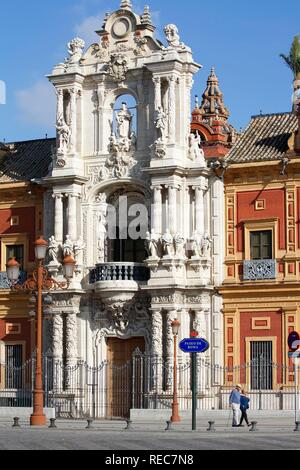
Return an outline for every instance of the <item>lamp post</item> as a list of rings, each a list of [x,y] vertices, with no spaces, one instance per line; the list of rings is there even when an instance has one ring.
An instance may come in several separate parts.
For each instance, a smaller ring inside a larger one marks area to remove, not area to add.
[[[174,422],[180,422],[181,420],[180,416],[179,415],[179,408],[177,390],[177,339],[179,332],[180,325],[181,325],[177,318],[171,323],[174,342],[174,362],[173,383],[173,395],[172,412],[171,421]]]
[[[27,291],[36,294],[37,299],[36,310],[36,356],[35,379],[35,386],[33,394],[33,413],[30,419],[31,426],[44,426],[46,423],[46,417],[43,411],[44,397],[42,367],[42,336],[43,314],[43,291],[49,291],[53,289],[64,289],[69,287],[74,272],[75,262],[73,258],[69,256],[64,259],[64,276],[67,282],[58,282],[51,277],[43,265],[47,254],[48,244],[41,236],[35,243],[35,253],[37,268],[28,278],[22,286],[17,284],[19,278],[20,266],[15,258],[11,258],[6,265],[8,278],[12,285],[12,289],[16,291]]]

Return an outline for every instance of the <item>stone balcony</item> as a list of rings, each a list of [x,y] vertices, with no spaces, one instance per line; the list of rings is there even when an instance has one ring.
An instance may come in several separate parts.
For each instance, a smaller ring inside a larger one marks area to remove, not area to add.
[[[0,290],[8,290],[11,288],[11,284],[8,279],[7,274],[6,272],[0,272]],[[27,273],[25,272],[21,272],[19,278],[19,279],[17,284],[22,284],[26,281],[27,277]]]
[[[130,281],[139,282],[147,282],[150,277],[150,271],[144,264],[132,263],[104,263],[98,264],[95,268],[90,271],[90,284],[93,284],[101,282],[117,282],[115,281],[126,282]]]
[[[252,260],[250,261],[244,261],[243,272],[243,280],[246,281],[269,280],[273,280],[277,278],[276,260]]]
[[[121,263],[116,262],[112,263],[104,263],[98,264],[95,268],[90,270],[89,282],[90,288],[96,291],[101,291],[103,296],[108,296],[114,292],[124,292],[133,293],[139,291],[139,284],[148,282],[150,278],[150,271],[144,264],[134,263]]]

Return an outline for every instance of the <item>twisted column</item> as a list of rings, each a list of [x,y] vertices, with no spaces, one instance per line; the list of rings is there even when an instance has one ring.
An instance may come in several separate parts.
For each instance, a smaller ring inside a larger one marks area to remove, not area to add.
[[[160,391],[162,388],[162,377],[163,343],[163,319],[161,309],[152,310],[152,344],[151,353],[153,357],[154,370],[153,371],[153,387],[156,391]]]

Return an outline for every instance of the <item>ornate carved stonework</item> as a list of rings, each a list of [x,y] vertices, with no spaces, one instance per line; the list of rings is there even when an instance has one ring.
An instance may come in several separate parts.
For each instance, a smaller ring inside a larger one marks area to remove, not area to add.
[[[57,314],[53,316],[52,325],[52,352],[54,357],[60,359],[62,359],[63,355],[63,318],[61,314]]]
[[[113,53],[111,56],[109,66],[109,74],[115,81],[120,82],[124,81],[126,79],[126,75],[128,70],[128,60],[124,54],[120,52],[118,53]]]
[[[163,352],[162,342],[163,328],[163,320],[161,311],[160,310],[158,311],[152,312],[152,354],[161,357]]]
[[[95,310],[94,321],[94,329],[102,331],[103,335],[115,335],[119,337],[129,337],[142,330],[146,331],[150,334],[149,306],[150,307],[149,299],[139,299],[138,297],[130,301],[123,300],[121,294],[119,299],[114,299],[110,301],[106,301],[98,306],[94,305]]]

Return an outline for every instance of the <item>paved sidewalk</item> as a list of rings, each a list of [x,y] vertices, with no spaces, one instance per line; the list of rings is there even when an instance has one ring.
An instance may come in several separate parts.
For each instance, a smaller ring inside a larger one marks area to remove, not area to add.
[[[273,450],[300,449],[300,433],[292,432],[295,426],[290,420],[284,419],[278,423],[268,419],[258,424],[258,432],[252,433],[246,428],[227,428],[226,423],[222,422],[216,425],[217,430],[214,434],[206,431],[208,424],[202,420],[198,421],[198,431],[192,433],[190,424],[185,423],[174,426],[174,430],[165,432],[166,424],[160,423],[133,423],[132,430],[126,431],[124,422],[114,421],[94,422],[92,430],[86,430],[87,423],[83,421],[57,421],[58,428],[51,430],[47,428],[31,428],[25,421],[20,423],[22,427],[18,429],[12,429],[12,423],[0,421],[0,450],[101,450],[106,451],[151,450],[155,451],[170,450],[184,451],[193,450],[239,450],[250,450],[269,449]]]

